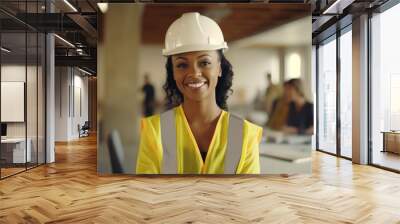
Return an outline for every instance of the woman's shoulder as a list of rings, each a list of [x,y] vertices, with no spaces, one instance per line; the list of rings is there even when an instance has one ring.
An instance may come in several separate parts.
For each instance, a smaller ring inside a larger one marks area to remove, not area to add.
[[[247,140],[249,142],[258,143],[261,141],[263,133],[263,129],[262,127],[247,120],[244,120],[244,136]]]
[[[154,127],[158,127],[160,123],[160,114],[155,114],[155,115],[144,117],[141,118],[142,129],[145,126],[150,127],[148,126]]]
[[[243,120],[244,123],[243,123],[245,131],[249,133],[256,134],[258,134],[263,131],[262,127],[247,120],[242,118],[239,117],[241,116],[238,116],[232,113],[228,112],[225,113],[230,115],[228,116],[232,116],[232,115],[239,118]]]
[[[160,114],[159,113],[157,114],[152,115],[150,116],[140,118],[144,121],[149,122],[153,122],[160,119]]]
[[[262,127],[249,121],[244,119],[244,126],[249,130],[253,130],[251,131],[255,133],[262,132]]]
[[[151,116],[145,117],[142,118],[142,122],[148,124],[150,124],[154,126],[159,125],[160,121],[161,114],[166,112],[169,111],[174,111],[174,112],[179,108],[177,107],[173,107],[175,108],[170,108],[170,109],[165,111]]]

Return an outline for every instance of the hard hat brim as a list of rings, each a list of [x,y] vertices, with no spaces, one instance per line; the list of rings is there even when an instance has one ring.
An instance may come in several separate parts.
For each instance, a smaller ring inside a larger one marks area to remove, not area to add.
[[[225,52],[228,48],[227,44],[225,41],[223,44],[213,45],[203,45],[205,44],[197,45],[187,45],[179,47],[177,47],[169,51],[165,49],[162,50],[162,55],[165,56],[169,56],[183,53],[199,51],[206,51],[223,49]]]

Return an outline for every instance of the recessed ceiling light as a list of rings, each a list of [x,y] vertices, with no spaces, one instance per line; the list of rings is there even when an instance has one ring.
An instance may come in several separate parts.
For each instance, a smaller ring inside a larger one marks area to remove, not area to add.
[[[79,70],[84,73],[88,75],[92,76],[93,74],[85,70],[78,67],[78,71]]]
[[[354,2],[356,0],[337,0],[327,8],[322,14],[342,14],[344,9]]]
[[[106,13],[108,9],[108,3],[97,3],[97,4],[99,8],[102,13]]]
[[[1,47],[1,51],[3,51],[7,53],[10,53],[12,51],[4,47]]]
[[[64,0],[64,1],[74,12],[78,12],[78,11],[68,0]]]
[[[66,44],[72,47],[73,48],[75,48],[75,45],[74,45],[70,42],[60,36],[56,34],[53,35],[62,41]]]

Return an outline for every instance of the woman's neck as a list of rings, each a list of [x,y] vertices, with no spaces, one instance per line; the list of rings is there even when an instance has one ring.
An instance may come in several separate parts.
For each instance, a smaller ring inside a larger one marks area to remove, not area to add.
[[[215,100],[211,101],[212,100],[199,101],[185,100],[182,104],[183,109],[186,117],[189,123],[196,122],[200,122],[209,123],[215,121],[221,113],[221,109],[217,105]]]

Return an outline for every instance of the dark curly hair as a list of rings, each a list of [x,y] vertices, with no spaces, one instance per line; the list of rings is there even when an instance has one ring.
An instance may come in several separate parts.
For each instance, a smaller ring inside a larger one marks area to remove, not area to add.
[[[232,66],[228,60],[225,57],[222,50],[218,50],[219,59],[220,59],[222,73],[221,77],[219,77],[216,88],[216,102],[219,107],[224,110],[228,110],[227,104],[227,100],[229,96],[233,93],[233,90],[231,89],[233,77],[234,74],[232,70]],[[166,81],[163,87],[166,93],[166,109],[169,109],[179,105],[183,102],[183,96],[177,87],[176,83],[173,76],[173,69],[172,58],[170,55],[167,59],[166,66],[167,76]]]

